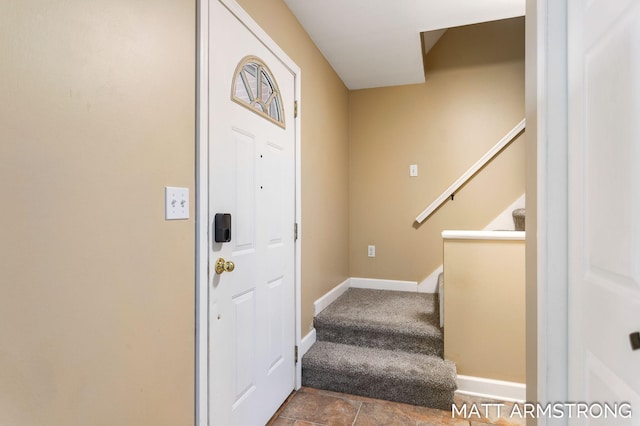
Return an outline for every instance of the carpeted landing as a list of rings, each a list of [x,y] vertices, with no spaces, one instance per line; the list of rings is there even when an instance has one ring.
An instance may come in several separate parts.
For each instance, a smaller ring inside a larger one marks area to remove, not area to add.
[[[450,409],[456,387],[456,372],[454,363],[442,359],[443,349],[443,332],[439,325],[439,316],[437,294],[375,290],[351,288],[314,319],[317,336],[317,341],[302,359],[302,381],[304,386],[443,409]]]

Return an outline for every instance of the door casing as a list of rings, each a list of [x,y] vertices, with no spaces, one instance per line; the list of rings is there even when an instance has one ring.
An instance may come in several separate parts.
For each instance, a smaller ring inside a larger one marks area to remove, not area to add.
[[[568,395],[568,273],[568,213],[567,128],[568,122],[567,41],[567,0],[526,0],[526,90],[525,97],[527,126],[526,177],[527,209],[526,263],[527,277],[526,291],[527,401],[567,401]],[[548,424],[561,424],[563,420],[550,419]],[[545,419],[538,419],[539,424],[545,424]],[[536,420],[530,420],[528,424],[534,424]]]
[[[209,268],[208,261],[209,239],[208,207],[209,203],[208,192],[209,171],[208,166],[209,149],[208,145],[209,131],[207,123],[209,86],[207,79],[208,74],[209,24],[208,19],[210,2],[219,1],[247,27],[295,76],[295,97],[298,102],[298,111],[295,124],[295,219],[298,226],[298,236],[295,247],[295,340],[299,348],[301,344],[301,253],[303,238],[303,232],[301,210],[301,163],[300,159],[301,133],[301,69],[240,6],[235,0],[197,0],[197,87],[196,160],[196,293],[195,404],[195,424],[199,426],[207,426],[209,417],[208,401],[209,397],[208,383],[209,371],[209,316],[208,307],[209,293],[208,280]],[[301,364],[300,359],[296,365],[296,389],[301,388]]]

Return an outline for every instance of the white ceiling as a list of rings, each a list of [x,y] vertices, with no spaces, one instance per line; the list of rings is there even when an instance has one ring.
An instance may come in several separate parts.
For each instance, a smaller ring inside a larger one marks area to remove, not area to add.
[[[284,0],[294,14],[349,89],[358,89],[418,83],[425,82],[420,34],[423,32],[525,15],[525,0]]]

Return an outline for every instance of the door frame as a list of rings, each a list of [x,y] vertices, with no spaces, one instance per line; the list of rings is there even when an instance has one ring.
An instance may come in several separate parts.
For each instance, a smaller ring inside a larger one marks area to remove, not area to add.
[[[526,92],[525,96],[527,128],[526,177],[527,209],[526,263],[527,273],[526,295],[527,327],[527,402],[541,402],[568,401],[568,341],[576,324],[569,324],[568,269],[568,237],[569,215],[568,192],[568,131],[567,30],[567,0],[526,0]],[[566,419],[550,419],[540,418],[537,424],[565,424]],[[535,424],[536,420],[528,420],[528,424]]]
[[[209,300],[208,235],[209,175],[208,160],[209,152],[208,141],[209,133],[207,116],[209,109],[208,100],[209,84],[208,80],[209,46],[209,4],[213,1],[219,1],[234,15],[294,74],[295,86],[295,97],[298,102],[298,112],[293,124],[295,137],[295,220],[298,225],[297,239],[295,243],[295,271],[294,275],[295,301],[295,345],[301,347],[301,251],[302,247],[301,182],[301,70],[297,65],[253,19],[235,0],[197,0],[197,65],[196,88],[196,265],[195,318],[195,425],[200,426],[207,426],[209,419],[209,367]],[[301,387],[301,363],[299,359],[295,366],[295,390]]]

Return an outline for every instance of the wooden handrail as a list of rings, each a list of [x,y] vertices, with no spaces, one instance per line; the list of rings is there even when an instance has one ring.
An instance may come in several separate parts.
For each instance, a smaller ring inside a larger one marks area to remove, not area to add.
[[[461,187],[479,171],[483,167],[508,145],[525,129],[526,125],[525,118],[506,135],[450,186],[437,198],[416,218],[416,222],[421,223],[443,204],[446,200],[455,195],[456,191]]]

